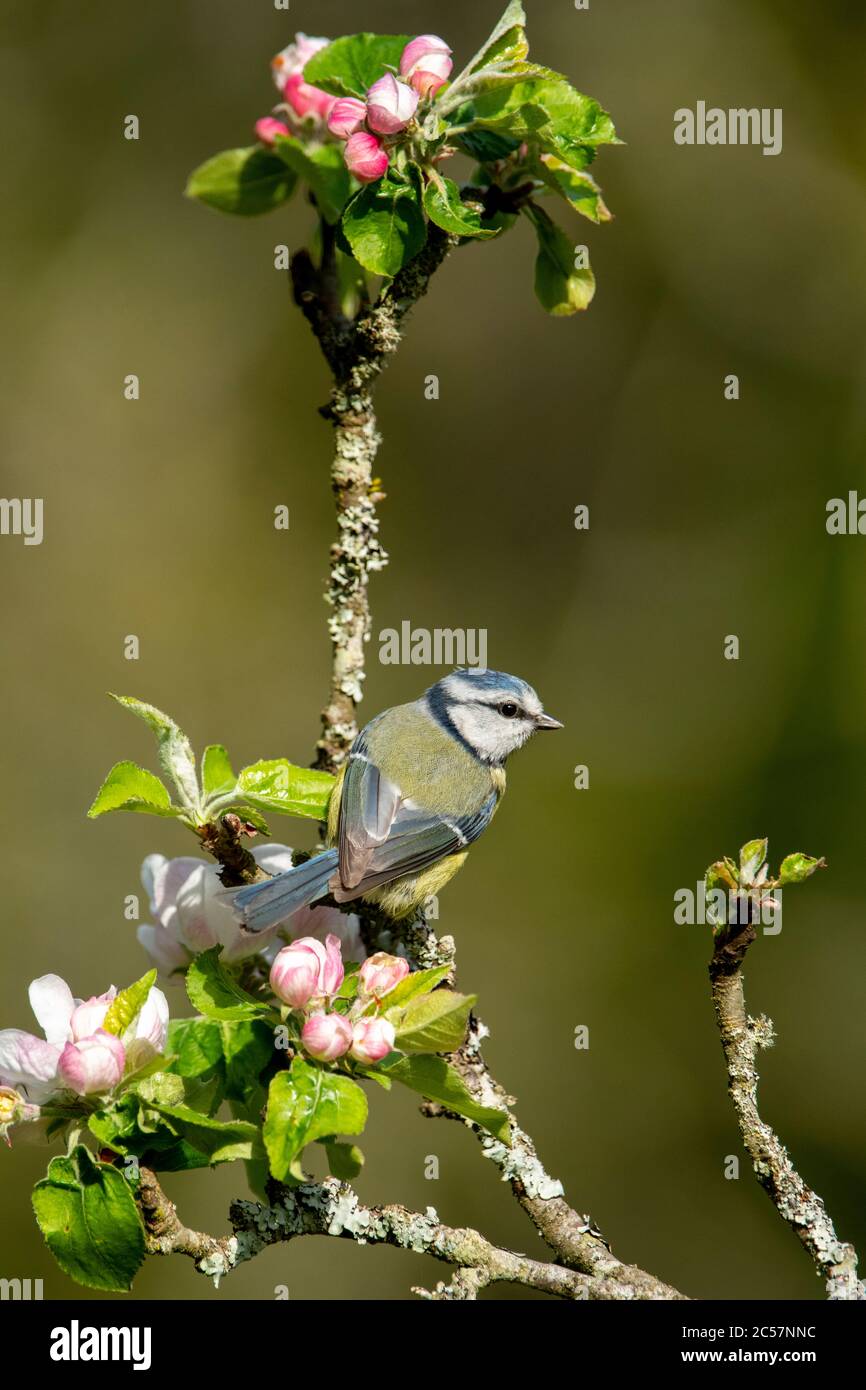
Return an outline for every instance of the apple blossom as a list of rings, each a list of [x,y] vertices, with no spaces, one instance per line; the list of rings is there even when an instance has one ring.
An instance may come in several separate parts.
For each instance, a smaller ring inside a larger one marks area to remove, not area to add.
[[[370,996],[381,996],[387,993],[409,974],[409,964],[407,960],[382,952],[378,952],[363,962],[360,971],[360,989],[363,994]]]
[[[344,153],[345,162],[350,172],[362,183],[372,183],[383,177],[389,166],[389,157],[377,137],[366,132],[357,132],[348,138]]]
[[[102,1029],[90,1036],[66,1044],[61,1052],[58,1064],[58,1078],[71,1090],[80,1095],[86,1095],[111,1091],[123,1077],[126,1060],[125,1049],[119,1038]]]
[[[354,1026],[352,1038],[351,1053],[356,1060],[371,1065],[380,1061],[393,1050],[396,1036],[394,1026],[386,1019],[377,1017],[359,1020]]]
[[[365,954],[359,931],[359,918],[325,907],[303,908],[287,920],[257,934],[248,933],[235,919],[229,896],[220,881],[217,866],[196,857],[166,858],[154,853],[143,862],[141,875],[156,922],[139,925],[137,938],[161,973],[167,976],[184,969],[198,953],[220,943],[224,948],[223,959],[232,962],[269,950],[282,937],[314,936],[323,941],[329,933],[337,935],[344,945],[347,959],[362,960]],[[292,867],[292,850],[281,844],[266,844],[251,851],[258,865],[272,875]]]
[[[367,122],[371,130],[383,134],[395,134],[404,130],[414,115],[419,102],[418,93],[411,87],[395,78],[393,74],[387,73],[367,91]]]
[[[409,81],[420,97],[425,98],[434,95],[448,79],[452,70],[451,49],[440,37],[433,35],[422,35],[412,40],[403,51],[400,63],[400,74]]]
[[[351,1024],[343,1015],[333,1013],[329,1014],[315,1014],[307,1019],[302,1029],[301,1038],[302,1045],[309,1054],[318,1060],[330,1062],[344,1055],[353,1044],[353,1029]]]
[[[329,114],[327,123],[330,133],[341,139],[347,139],[363,128],[366,119],[367,111],[366,103],[356,98],[341,98],[335,102]]]
[[[259,119],[255,125],[255,133],[259,141],[268,148],[272,148],[277,136],[290,136],[291,132],[288,126],[284,122],[270,116]]]
[[[273,991],[282,1002],[295,1009],[302,1009],[314,999],[331,998],[338,992],[343,982],[344,974],[339,941],[335,935],[329,934],[324,945],[313,937],[302,938],[283,948],[276,957],[270,970],[270,983]]]
[[[303,121],[307,118],[326,119],[335,99],[333,96],[305,82],[303,78],[303,72],[306,65],[314,55],[329,45],[329,39],[313,37],[298,32],[294,42],[279,52],[272,60],[271,67],[275,83],[294,114]]]

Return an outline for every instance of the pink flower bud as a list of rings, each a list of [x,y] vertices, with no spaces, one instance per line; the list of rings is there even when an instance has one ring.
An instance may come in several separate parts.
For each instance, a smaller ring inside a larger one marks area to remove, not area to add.
[[[361,992],[369,996],[381,996],[387,993],[409,974],[409,964],[407,960],[380,951],[362,963],[359,974],[360,978]]]
[[[403,51],[400,63],[400,75],[409,81],[421,98],[434,95],[448,79],[452,70],[451,49],[442,39],[434,35],[424,35],[412,40]]]
[[[344,152],[345,162],[350,172],[362,183],[372,183],[383,177],[389,166],[389,158],[380,141],[374,136],[366,132],[357,132],[348,139]]]
[[[315,1015],[307,1019],[302,1030],[301,1041],[308,1054],[321,1061],[330,1062],[344,1055],[352,1045],[353,1039],[352,1026],[344,1016],[334,1013]]]
[[[288,78],[282,88],[284,99],[300,119],[310,116],[327,119],[336,99],[330,94],[304,82],[302,73],[295,73]]]
[[[312,937],[301,938],[282,949],[275,958],[270,973],[271,988],[277,997],[292,1008],[302,1009],[315,998],[332,997],[340,990],[344,976],[339,939],[334,934],[329,934],[324,945]]]
[[[117,993],[113,987],[101,996],[95,996],[79,1004],[72,1013],[69,1024],[73,1041],[91,1037],[102,1027],[111,1002]]]
[[[93,1036],[66,1044],[60,1056],[58,1066],[58,1078],[71,1090],[80,1095],[86,1095],[109,1091],[118,1084],[123,1075],[125,1064],[125,1051],[120,1039],[100,1028]]]
[[[290,136],[291,132],[288,126],[283,122],[273,117],[263,117],[256,122],[254,129],[259,142],[269,148],[273,147],[276,136]]]
[[[366,103],[356,98],[341,98],[336,101],[331,109],[328,119],[328,128],[331,133],[341,139],[347,139],[352,135],[363,128],[367,112]]]
[[[393,1050],[395,1041],[395,1029],[389,1021],[383,1018],[371,1018],[362,1020],[355,1024],[352,1039],[352,1056],[360,1062],[372,1065],[380,1061]]]
[[[403,131],[414,115],[419,102],[419,94],[405,83],[399,81],[389,72],[373,85],[367,93],[367,121],[370,129],[382,134],[395,134]]]

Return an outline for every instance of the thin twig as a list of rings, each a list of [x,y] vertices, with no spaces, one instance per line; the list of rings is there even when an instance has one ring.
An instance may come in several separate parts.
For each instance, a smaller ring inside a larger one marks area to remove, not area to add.
[[[857,1277],[857,1253],[852,1245],[840,1241],[821,1198],[801,1179],[780,1139],[761,1118],[757,1102],[758,1072],[756,1062],[758,1050],[770,1046],[774,1040],[773,1023],[765,1016],[750,1018],[746,1012],[742,966],[746,953],[756,938],[755,925],[734,923],[718,935],[709,969],[714,1007],[727,1067],[729,1089],[744,1144],[758,1180],[787,1224],[791,1227],[814,1262],[818,1274],[824,1279],[829,1300],[863,1300],[866,1296],[863,1282]]]

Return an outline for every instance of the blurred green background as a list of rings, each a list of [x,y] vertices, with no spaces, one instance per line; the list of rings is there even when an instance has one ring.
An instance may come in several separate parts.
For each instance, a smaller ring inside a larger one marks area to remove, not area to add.
[[[393,563],[372,587],[375,632],[386,626],[487,627],[490,665],[526,676],[568,728],[515,760],[505,808],[443,900],[440,926],[457,935],[462,987],[480,992],[490,1060],[577,1209],[590,1211],[618,1252],[701,1298],[821,1298],[822,1286],[744,1164],[739,1182],[724,1180],[725,1155],[741,1154],[707,990],[708,929],[673,925],[673,893],[751,836],[769,834],[773,860],[794,849],[828,856],[830,870],[788,896],[783,934],[761,939],[748,960],[748,1004],[776,1020],[780,1045],[762,1058],[762,1107],[847,1238],[863,1242],[863,850],[866,666],[865,540],[825,535],[826,500],[866,486],[864,467],[864,144],[860,92],[866,15],[857,0],[594,0],[588,13],[563,0],[527,0],[533,51],[610,109],[627,146],[602,151],[596,169],[616,220],[606,228],[569,224],[590,249],[600,288],[590,312],[573,321],[548,320],[532,297],[532,229],[454,255],[415,314],[401,354],[381,384],[383,535]],[[360,28],[443,33],[464,60],[491,28],[500,1],[293,0],[288,16],[264,0],[82,0],[75,6],[4,0],[0,93],[7,139],[0,285],[7,323],[2,376],[3,495],[45,498],[45,544],[0,539],[4,830],[2,1024],[30,1027],[26,982],[54,970],[84,996],[139,975],[144,961],[122,909],[146,852],[194,852],[182,828],[131,815],[90,824],[83,815],[106,769],[122,756],[154,764],[149,733],[105,698],[107,688],[138,695],[174,713],[198,745],[223,740],[238,763],[278,754],[309,761],[329,672],[322,582],[332,530],[325,368],[272,260],[275,243],[303,244],[311,219],[303,203],[255,221],[226,219],[182,199],[186,172],[215,150],[250,142],[252,124],[273,102],[268,60],[297,30],[334,35]],[[463,1128],[421,1120],[410,1096],[373,1096],[362,1196],[423,1207],[521,1250],[542,1250],[534,1232]],[[443,1272],[410,1254],[311,1240],[271,1250],[214,1291],[185,1261],[149,1261],[135,1285],[140,1298],[269,1298],[284,1283],[293,1298],[399,1298]],[[46,1151],[19,1146],[3,1155],[3,1276],[44,1277],[46,1298],[77,1294],[46,1252],[31,1217],[28,1190],[45,1169]],[[784,152],[674,146],[672,112],[696,103],[784,108]],[[228,1200],[244,1190],[240,1167],[167,1179],[186,1223],[223,1231]],[[442,671],[380,666],[372,643],[364,715],[413,696]],[[310,844],[310,827],[277,821],[274,839]],[[271,526],[276,503],[292,508],[288,534]],[[741,400],[723,400],[723,377],[740,375]],[[573,508],[591,506],[591,531],[574,531]],[[140,116],[141,140],[122,139],[125,114]],[[128,372],[141,376],[141,401],[123,400]],[[140,636],[141,660],[123,660],[123,637]],[[723,660],[723,638],[740,636],[740,661]],[[441,400],[424,400],[426,374],[440,375]],[[590,766],[590,790],[572,789],[577,763]],[[589,1025],[590,1050],[573,1049],[575,1025]],[[439,1156],[439,1181],[423,1178],[428,1154]]]

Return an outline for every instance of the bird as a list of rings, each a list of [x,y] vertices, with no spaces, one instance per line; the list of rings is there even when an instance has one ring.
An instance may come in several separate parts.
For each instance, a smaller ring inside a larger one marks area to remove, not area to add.
[[[451,672],[410,703],[392,707],[374,717],[358,734],[338,775],[328,808],[327,849],[267,881],[242,888],[231,900],[236,917],[249,932],[262,932],[329,894],[337,904],[361,899],[377,905],[395,921],[412,915],[445,886],[465,862],[469,848],[491,822],[506,788],[505,761],[538,731],[561,729],[564,724],[546,713],[537,692],[524,680],[506,673],[470,668]]]

